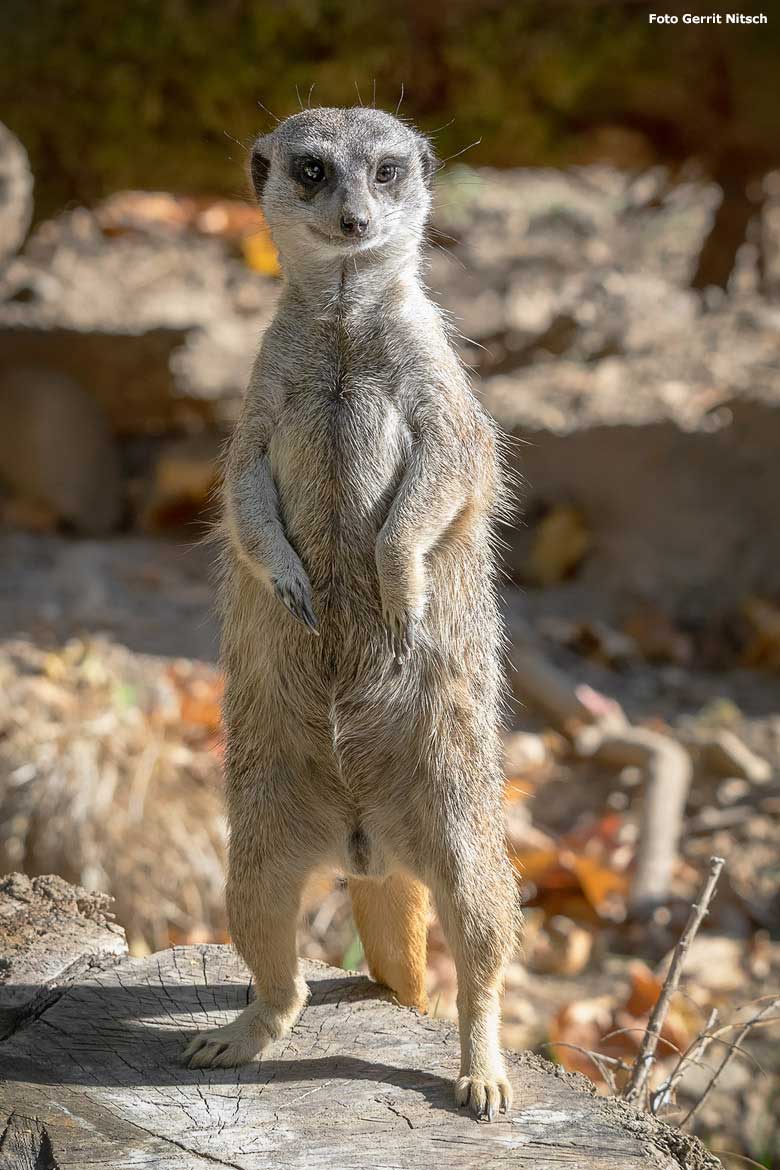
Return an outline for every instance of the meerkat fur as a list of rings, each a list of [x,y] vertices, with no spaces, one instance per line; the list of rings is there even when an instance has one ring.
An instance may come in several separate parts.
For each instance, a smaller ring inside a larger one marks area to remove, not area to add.
[[[510,1106],[511,1092],[499,1043],[499,994],[518,925],[516,883],[505,851],[499,718],[502,702],[501,629],[497,604],[495,523],[506,495],[496,426],[479,405],[421,277],[424,232],[437,162],[427,139],[382,110],[362,108],[303,110],[258,139],[251,154],[251,177],[281,260],[284,281],[276,316],[264,336],[226,461],[223,505],[225,541],[220,596],[223,632],[227,795],[230,835],[227,902],[233,941],[254,975],[256,998],[231,1025],[197,1035],[184,1054],[192,1067],[230,1066],[253,1060],[293,1025],[308,995],[296,958],[296,925],[302,888],[312,871],[330,867],[346,874],[371,973],[405,1001],[424,1009],[427,898],[431,893],[457,966],[461,1060],[455,1100],[487,1119]]]

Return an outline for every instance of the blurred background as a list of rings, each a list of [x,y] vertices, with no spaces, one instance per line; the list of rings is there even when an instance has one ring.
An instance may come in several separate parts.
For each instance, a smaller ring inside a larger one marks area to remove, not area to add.
[[[780,147],[777,132],[780,18],[763,25],[650,26],[647,5],[626,0],[451,0],[448,5],[335,0],[131,0],[108,13],[97,0],[4,1],[0,27],[0,872],[51,873],[111,893],[135,954],[186,941],[225,941],[218,671],[208,531],[219,453],[238,414],[249,367],[280,290],[276,256],[244,175],[251,138],[306,103],[396,106],[434,139],[440,158],[427,283],[454,320],[478,393],[510,437],[510,459],[519,479],[517,520],[504,531],[512,706],[505,744],[510,847],[527,907],[524,957],[510,968],[505,1007],[506,1045],[536,1048],[613,1092],[636,1051],[665,966],[712,853],[726,857],[726,870],[663,1034],[656,1086],[707,1025],[721,1031],[656,1108],[701,1135],[730,1164],[780,1168],[778,1008],[742,1039],[739,1027],[769,1005],[780,984]],[[343,889],[325,876],[308,890],[300,937],[301,953],[359,970],[363,959]],[[433,1012],[454,1015],[454,971],[436,923],[431,924],[429,974]],[[712,1073],[739,1037],[739,1051],[702,1103]],[[672,2],[664,12],[713,11]]]

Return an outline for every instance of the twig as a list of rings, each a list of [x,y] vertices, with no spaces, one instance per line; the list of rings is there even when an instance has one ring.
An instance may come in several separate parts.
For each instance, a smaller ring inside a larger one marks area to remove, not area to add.
[[[647,1030],[647,1027],[636,1026],[634,1027],[625,1027],[612,1030],[601,1037],[601,1042],[605,1042],[608,1040],[621,1035],[628,1035],[636,1033],[644,1036]],[[665,1038],[660,1041],[664,1046],[674,1052],[681,1058],[683,1054],[679,1047],[667,1038]]]
[[[712,1148],[711,1152],[719,1156],[724,1155],[735,1158],[746,1163],[750,1166],[755,1167],[759,1170],[766,1170],[764,1164],[758,1162],[746,1155],[733,1151]]]
[[[650,1095],[650,1112],[655,1116],[664,1105],[673,1103],[676,1088],[685,1072],[691,1064],[698,1065],[707,1049],[715,1038],[709,1031],[717,1025],[718,1015],[717,1009],[713,1007],[704,1029],[689,1046],[679,1059],[672,1073],[666,1078],[655,1092]]]
[[[701,1095],[680,1123],[681,1128],[692,1120],[720,1079],[742,1042],[753,1028],[762,1022],[769,1013],[780,1006],[780,997],[772,1000],[755,1016],[746,1022],[741,1028],[730,1050],[726,1054]]]
[[[712,1042],[720,1045],[727,1049],[733,1053],[738,1053],[743,1056],[754,1065],[759,1074],[764,1077],[767,1075],[766,1071],[755,1056],[747,1049],[741,1046],[736,1042],[730,1042],[723,1039],[717,1033],[712,1035]],[[778,1017],[774,1017],[767,1021],[761,1022],[771,1022]]]
[[[689,947],[706,915],[724,864],[724,858],[712,857],[710,861],[710,870],[697,901],[693,905],[686,925],[675,948],[664,983],[649,1020],[638,1055],[635,1061],[631,1075],[624,1091],[624,1097],[630,1101],[636,1101],[644,1091],[653,1062],[660,1035],[672,998],[678,986]]]
[[[552,1041],[539,1046],[543,1048],[565,1047],[579,1052],[590,1060],[598,1069],[613,1096],[617,1095],[617,1089],[614,1076],[610,1070],[623,1071],[629,1071],[631,1066],[622,1060],[589,1050],[575,1043],[560,1041]]]

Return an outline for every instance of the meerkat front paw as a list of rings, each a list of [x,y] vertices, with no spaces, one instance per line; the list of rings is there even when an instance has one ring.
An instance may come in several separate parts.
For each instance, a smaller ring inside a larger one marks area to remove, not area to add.
[[[383,617],[389,652],[395,661],[402,664],[409,659],[414,648],[416,629],[419,620],[415,615],[406,609],[394,610],[387,606],[383,606]]]
[[[382,612],[388,647],[391,655],[399,663],[407,662],[414,648],[417,631],[425,610],[425,572],[422,558],[413,554],[404,555],[389,547],[380,537],[376,555],[381,597]]]
[[[301,566],[297,571],[293,570],[281,576],[272,578],[275,595],[295,619],[304,624],[315,636],[319,635],[318,624],[313,608],[310,584]]]
[[[502,1064],[489,1071],[461,1076],[455,1084],[455,1100],[460,1107],[469,1105],[479,1120],[493,1121],[498,1112],[506,1113],[512,1105],[512,1089]]]

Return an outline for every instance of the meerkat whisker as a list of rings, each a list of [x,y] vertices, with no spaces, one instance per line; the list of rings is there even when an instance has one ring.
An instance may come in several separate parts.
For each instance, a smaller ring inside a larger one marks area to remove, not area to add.
[[[404,85],[403,80],[400,85],[400,93],[398,101],[395,110],[395,116],[398,117],[400,109],[404,99]]]

